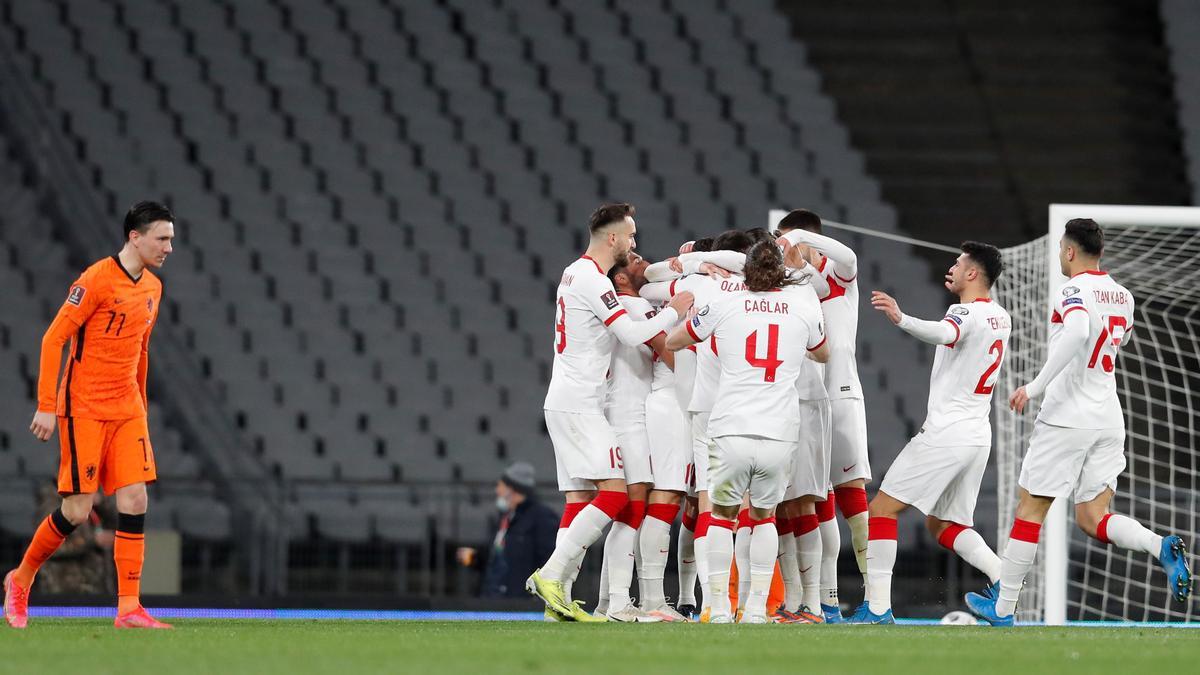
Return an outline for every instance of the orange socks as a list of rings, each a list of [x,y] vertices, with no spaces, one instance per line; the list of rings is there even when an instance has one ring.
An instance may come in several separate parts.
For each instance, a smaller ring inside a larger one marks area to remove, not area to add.
[[[59,547],[62,543],[74,530],[75,526],[68,521],[62,513],[61,508],[56,510],[39,525],[20,565],[14,573],[14,581],[23,588],[30,589],[37,572],[44,563]]]
[[[118,614],[122,615],[134,610],[140,605],[140,581],[144,560],[145,543],[144,538],[144,528],[145,514],[135,515],[120,513],[114,543],[114,557],[117,573],[118,599]]]

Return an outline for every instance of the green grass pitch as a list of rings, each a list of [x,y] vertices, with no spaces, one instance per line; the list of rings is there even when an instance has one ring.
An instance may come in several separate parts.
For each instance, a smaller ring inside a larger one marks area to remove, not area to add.
[[[107,620],[35,619],[25,632],[0,627],[0,672],[29,674],[74,671],[85,673],[291,673],[320,672],[344,675],[379,672],[456,673],[724,673],[822,673],[890,675],[945,673],[1028,675],[1035,673],[1178,674],[1200,671],[1200,629],[1022,627],[1006,630],[972,627],[905,626],[883,627],[831,626],[575,625],[528,622],[399,622],[178,620],[174,631],[115,631]]]

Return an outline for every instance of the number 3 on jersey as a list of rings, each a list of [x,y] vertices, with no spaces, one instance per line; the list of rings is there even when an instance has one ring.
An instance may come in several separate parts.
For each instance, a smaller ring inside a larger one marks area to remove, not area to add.
[[[1107,327],[1103,328],[1091,353],[1087,368],[1095,368],[1098,361],[1105,372],[1110,373],[1115,370],[1115,357],[1128,329],[1127,322],[1124,316],[1116,315],[1111,315],[1106,318]],[[1112,347],[1111,354],[1101,354],[1107,344]]]
[[[747,336],[745,344],[745,359],[752,367],[764,369],[763,381],[768,382],[775,382],[777,369],[784,362],[778,359],[779,324],[768,324],[767,351],[765,358],[758,358],[757,353],[758,330]]]
[[[566,329],[565,324],[566,312],[564,300],[560,297],[557,303],[560,315],[555,324],[555,330],[558,335],[558,340],[556,343],[556,352],[560,354],[563,353],[566,347]]]

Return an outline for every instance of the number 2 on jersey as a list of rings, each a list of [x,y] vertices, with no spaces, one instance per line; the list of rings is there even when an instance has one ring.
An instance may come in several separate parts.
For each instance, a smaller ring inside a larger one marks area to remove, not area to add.
[[[757,351],[758,330],[747,336],[745,344],[745,359],[751,366],[764,369],[763,381],[768,382],[775,382],[777,369],[784,362],[778,359],[779,324],[768,324],[767,351],[765,358],[758,358]]]
[[[559,339],[556,344],[556,350],[559,354],[563,353],[566,347],[566,329],[565,324],[566,312],[564,299],[560,297],[557,302],[560,313],[560,317],[555,324],[555,329]]]
[[[1087,368],[1095,368],[1098,361],[1105,372],[1110,373],[1114,371],[1116,353],[1122,342],[1128,327],[1125,317],[1118,315],[1109,315],[1106,320],[1107,326],[1102,329],[1092,351]],[[1112,354],[1101,354],[1106,342],[1112,346]]]
[[[989,384],[988,381],[991,376],[996,373],[1001,363],[1003,355],[1004,345],[1002,340],[996,339],[988,349],[988,355],[995,353],[995,358],[991,365],[985,370],[977,384],[974,393],[985,395],[991,394],[994,388],[995,381]]]

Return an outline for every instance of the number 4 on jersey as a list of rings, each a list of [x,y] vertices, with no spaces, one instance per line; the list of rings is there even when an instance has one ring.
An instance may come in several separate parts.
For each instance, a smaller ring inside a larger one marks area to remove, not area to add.
[[[751,366],[764,369],[764,382],[775,382],[777,369],[783,362],[778,358],[779,324],[768,324],[767,351],[765,358],[758,358],[757,353],[758,330],[747,336],[745,344],[745,359]]]

